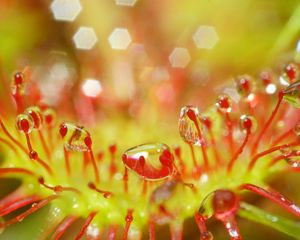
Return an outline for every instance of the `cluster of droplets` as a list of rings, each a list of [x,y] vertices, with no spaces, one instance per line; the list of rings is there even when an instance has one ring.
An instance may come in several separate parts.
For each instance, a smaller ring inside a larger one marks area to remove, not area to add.
[[[300,154],[298,149],[299,145],[300,125],[299,118],[295,126],[273,140],[271,148],[258,152],[268,132],[275,120],[283,100],[300,109],[300,96],[299,89],[300,83],[298,65],[293,63],[287,65],[279,77],[289,84],[283,90],[279,90],[277,103],[270,117],[266,120],[257,114],[256,107],[270,108],[274,106],[267,101],[265,92],[261,93],[254,79],[248,75],[241,75],[235,79],[235,87],[242,101],[236,102],[227,94],[222,94],[216,98],[213,114],[207,112],[202,114],[196,106],[189,105],[182,108],[179,117],[179,132],[182,139],[188,146],[191,152],[191,159],[189,163],[186,153],[178,146],[173,149],[163,143],[147,143],[130,148],[123,153],[119,162],[116,158],[117,146],[114,144],[109,147],[111,157],[109,166],[103,166],[104,170],[109,172],[108,177],[104,174],[102,179],[100,168],[102,154],[94,156],[91,134],[85,127],[68,122],[60,123],[58,132],[63,142],[64,167],[67,179],[76,174],[72,167],[71,152],[81,152],[84,158],[81,175],[85,175],[86,168],[91,162],[94,174],[92,182],[89,175],[84,181],[85,188],[104,197],[100,198],[109,206],[110,202],[122,202],[121,209],[125,208],[123,239],[127,239],[134,216],[140,217],[137,212],[138,208],[134,203],[140,201],[145,205],[150,204],[146,217],[149,224],[149,234],[151,240],[155,239],[155,224],[170,224],[172,239],[182,239],[182,229],[179,216],[187,217],[194,213],[196,222],[199,228],[201,240],[212,240],[213,236],[206,226],[207,219],[213,217],[223,223],[231,239],[242,239],[236,223],[236,219],[240,206],[239,190],[248,190],[267,198],[299,217],[299,208],[294,203],[275,191],[267,191],[257,186],[239,181],[235,177],[236,173],[235,166],[241,166],[248,163],[248,168],[239,170],[248,175],[250,180],[258,175],[252,174],[257,161],[279,151],[281,154],[270,162],[271,166],[283,159],[294,169],[298,170],[300,166],[298,158]],[[28,197],[29,204],[34,203],[29,210],[0,226],[5,227],[18,221],[58,198],[64,198],[62,193],[67,192],[82,196],[84,188],[79,188],[71,181],[66,183],[58,181],[52,184],[48,183],[50,176],[56,177],[53,170],[51,146],[55,145],[52,136],[56,121],[55,111],[42,105],[24,108],[24,73],[16,73],[12,85],[12,92],[17,108],[16,128],[26,136],[27,149],[9,133],[1,120],[1,126],[4,132],[14,145],[27,154],[32,160],[36,160],[46,171],[47,176],[36,169],[30,170],[23,168],[0,168],[0,174],[13,173],[29,175],[38,181],[40,187],[53,191],[53,195],[43,198]],[[82,238],[87,232],[87,228],[96,216],[102,213],[97,204],[86,207],[90,212],[76,239]],[[213,185],[209,192],[201,190],[210,184],[209,176],[218,172],[235,182]],[[130,187],[132,175],[136,175],[143,183],[140,199],[130,203],[131,194],[137,190]],[[54,233],[55,239],[59,239],[70,225],[77,219],[72,216],[67,216]],[[33,131],[38,133],[46,161],[42,160],[32,145],[30,136]],[[274,84],[274,73],[265,70],[260,76],[267,94],[270,95],[270,84]],[[120,173],[120,165],[123,166],[123,189],[110,188],[105,190],[99,188],[100,184],[110,186],[114,184]],[[120,225],[119,221],[111,223],[109,233],[110,239],[115,239],[117,235],[116,225]],[[191,196],[192,201],[179,203],[173,200],[183,195]],[[202,157],[200,162],[195,151],[199,148]],[[23,204],[16,200],[11,203],[20,208]],[[294,141],[280,145],[280,143],[291,137]],[[14,210],[6,210],[0,207],[0,213],[9,213]],[[47,141],[44,136],[43,129],[47,129]],[[235,136],[238,128],[241,135]],[[238,116],[236,112],[245,112]],[[240,164],[242,155],[244,164]],[[287,111],[281,111],[283,116]],[[296,111],[293,116],[298,116]],[[197,204],[193,199],[198,199]]]

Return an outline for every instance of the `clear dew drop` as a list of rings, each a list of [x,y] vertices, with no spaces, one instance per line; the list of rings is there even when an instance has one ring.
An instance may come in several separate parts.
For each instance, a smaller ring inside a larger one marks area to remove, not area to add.
[[[18,114],[16,118],[16,126],[17,130],[23,133],[27,134],[29,133],[33,130],[34,126],[34,122],[31,116],[26,114]]]
[[[161,143],[151,143],[147,144],[144,144],[136,146],[125,151],[122,158],[123,162],[126,167],[134,172],[146,180],[153,180],[151,181],[160,180],[169,177],[173,174],[174,170],[174,158],[171,152],[169,147],[165,144]]]
[[[64,142],[65,147],[70,151],[78,151],[80,152],[85,151],[89,151],[89,148],[87,144],[86,145],[86,140],[89,139],[90,141],[90,135],[89,133],[84,127],[75,125],[76,124],[68,123],[62,123],[60,127],[60,132]]]
[[[185,142],[189,144],[194,145],[200,146],[201,142],[197,127],[201,128],[200,127],[200,116],[198,108],[193,106],[185,106],[181,108],[179,120],[179,131],[180,135]]]
[[[286,101],[292,105],[297,108],[300,108],[300,81],[296,81],[288,86],[284,91],[284,97],[283,97],[285,101]]]

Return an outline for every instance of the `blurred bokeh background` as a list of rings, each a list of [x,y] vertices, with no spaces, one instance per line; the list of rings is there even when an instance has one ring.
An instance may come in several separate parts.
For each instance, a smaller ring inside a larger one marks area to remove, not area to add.
[[[48,1],[26,0],[22,1],[0,0],[0,59],[7,76],[30,65],[32,78],[37,81],[42,91],[42,99],[52,106],[58,104],[61,97],[61,91],[66,85],[81,88],[84,94],[88,95],[101,104],[118,110],[123,109],[133,116],[141,104],[146,105],[149,111],[163,108],[162,115],[170,116],[171,111],[177,111],[180,105],[188,103],[196,103],[204,107],[215,99],[207,97],[217,93],[226,81],[237,74],[258,74],[259,71],[293,55],[297,47],[299,28],[299,1],[295,0],[280,1],[256,0],[230,0],[226,1],[218,0],[189,0],[184,2],[175,0],[108,0],[94,1],[64,0]]]
[[[197,104],[202,110],[214,102],[219,92],[230,85],[229,81],[237,74],[251,74],[256,78],[261,70],[271,67],[279,68],[285,60],[298,60],[297,52],[300,48],[298,44],[300,24],[300,0],[201,0],[74,0],[0,0],[0,63],[3,76],[0,94],[7,95],[5,85],[14,72],[26,70],[41,92],[37,99],[55,107],[63,104],[59,114],[71,116],[84,124],[95,126],[99,119],[113,123],[123,118],[141,122],[159,123],[170,121],[169,128],[176,128],[178,111],[182,104]],[[241,222],[244,231],[249,233],[247,239],[260,239],[260,233],[266,237],[266,232],[274,239],[289,239],[275,231],[262,227],[255,231],[247,230],[248,222]],[[278,184],[287,192],[292,192],[298,200],[300,195],[287,183],[295,180],[293,176],[289,176],[290,180],[280,180]],[[216,233],[216,239],[221,239],[225,232]],[[192,223],[189,232],[197,231]],[[139,142],[137,136],[133,141]]]

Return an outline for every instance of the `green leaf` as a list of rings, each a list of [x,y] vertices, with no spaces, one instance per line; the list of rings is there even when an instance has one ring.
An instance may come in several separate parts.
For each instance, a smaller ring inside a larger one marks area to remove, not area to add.
[[[296,239],[300,239],[300,222],[296,222],[285,218],[274,215],[264,211],[261,209],[247,203],[243,202],[240,205],[240,209],[238,213],[239,215],[240,216],[249,220],[260,223],[275,229],[290,236],[295,238]]]

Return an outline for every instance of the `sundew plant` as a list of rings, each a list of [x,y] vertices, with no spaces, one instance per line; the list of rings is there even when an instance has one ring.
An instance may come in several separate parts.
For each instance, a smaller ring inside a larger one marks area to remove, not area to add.
[[[298,1],[234,1],[164,1],[130,0],[100,1],[55,0],[49,1],[1,1],[0,40],[0,83],[0,165],[0,239],[87,239],[91,240],[138,239],[198,239],[202,240],[223,239],[300,239],[300,202],[298,186],[300,167],[300,69],[299,57],[300,7]],[[286,188],[279,185],[286,181],[287,176],[294,176]]]

